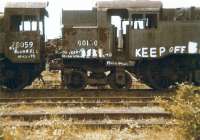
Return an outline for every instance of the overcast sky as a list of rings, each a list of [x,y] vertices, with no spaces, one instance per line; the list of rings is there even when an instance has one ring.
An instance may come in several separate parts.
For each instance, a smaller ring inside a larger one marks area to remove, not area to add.
[[[49,3],[49,5],[47,9],[49,13],[49,18],[46,19],[46,34],[47,38],[53,38],[61,36],[60,30],[61,26],[61,13],[62,9],[76,10],[81,9],[83,10],[92,9],[92,7],[94,7],[97,0],[48,0]],[[166,8],[172,8],[185,7],[189,7],[193,6],[200,7],[200,0],[160,0],[163,2],[163,6]],[[15,1],[44,1],[46,2],[47,0],[0,0],[0,12],[3,12],[3,8],[6,2]]]

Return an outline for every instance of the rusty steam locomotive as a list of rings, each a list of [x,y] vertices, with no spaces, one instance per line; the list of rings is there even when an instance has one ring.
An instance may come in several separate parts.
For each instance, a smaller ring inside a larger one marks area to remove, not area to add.
[[[46,4],[42,3],[8,3],[5,8],[4,15],[1,15],[0,20],[0,85],[14,91],[17,91],[22,89],[26,86],[31,84],[38,75],[44,70],[45,66],[45,54],[44,56],[45,47],[44,42],[45,44],[44,23],[44,18],[47,14],[46,9]]]
[[[132,83],[131,76],[133,74],[139,79],[154,89],[165,89],[179,82],[189,81],[199,85],[200,81],[200,9],[194,7],[186,9],[166,9],[162,8],[162,3],[157,1],[135,1],[127,0],[125,1],[103,1],[97,2],[96,7],[88,11],[63,11],[62,18],[63,26],[63,47],[62,58],[63,62],[62,75],[62,80],[64,81],[64,85],[71,89],[83,89],[87,85],[109,85],[114,89],[129,88]],[[112,18],[117,16],[121,26],[115,26],[112,21]]]
[[[62,15],[62,22],[63,26],[62,31],[62,48],[59,54],[55,54],[54,60],[61,60],[61,65],[53,68],[61,71],[63,86],[73,90],[79,90],[84,89],[87,85],[94,86],[100,86],[109,85],[114,89],[128,89],[132,84],[132,75],[154,89],[165,89],[175,84],[188,81],[198,85],[200,84],[200,9],[194,7],[181,9],[166,9],[162,7],[162,3],[158,1],[138,1],[126,0],[122,1],[119,0],[115,1],[99,1],[92,10],[63,10]],[[5,26],[0,25],[0,80],[1,84],[12,89],[21,89],[32,82],[44,69],[45,62],[44,29],[44,16],[48,14],[45,9],[45,5],[37,4],[16,4],[11,4],[6,7],[3,19],[1,19],[0,24],[3,22]],[[30,30],[25,30],[24,26],[24,22],[30,22]],[[118,26],[112,21],[117,18]]]

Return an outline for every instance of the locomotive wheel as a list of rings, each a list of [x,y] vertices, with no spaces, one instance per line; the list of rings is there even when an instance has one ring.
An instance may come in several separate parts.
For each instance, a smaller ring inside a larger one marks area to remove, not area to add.
[[[4,85],[8,88],[7,89],[14,92],[19,91],[26,87],[29,83],[30,75],[29,77],[29,72],[25,70],[21,71],[20,70],[16,71],[15,77],[11,78],[7,80],[6,81]]]
[[[67,75],[70,76],[70,81],[66,83],[67,88],[70,90],[81,90],[85,88],[86,86],[86,81],[85,74],[82,72],[76,71],[74,71],[69,74]]]
[[[198,70],[199,71],[195,71],[192,73],[193,77],[193,82],[195,86],[200,86],[200,71]]]
[[[116,81],[115,74],[116,73],[111,73],[109,76],[109,84],[112,89],[120,90],[121,89],[130,89],[132,85],[132,80],[131,76],[127,73],[125,73],[125,79],[126,77],[125,81],[126,79],[125,84],[122,85],[117,83]]]
[[[132,85],[132,78],[127,72],[126,74],[126,84],[125,88],[127,89],[131,89]]]
[[[146,77],[147,75],[148,85],[152,88],[158,90],[166,89],[169,88],[169,87],[171,84],[170,80],[167,79],[167,77],[162,76],[162,72],[158,64],[156,65],[149,65],[148,67]]]

